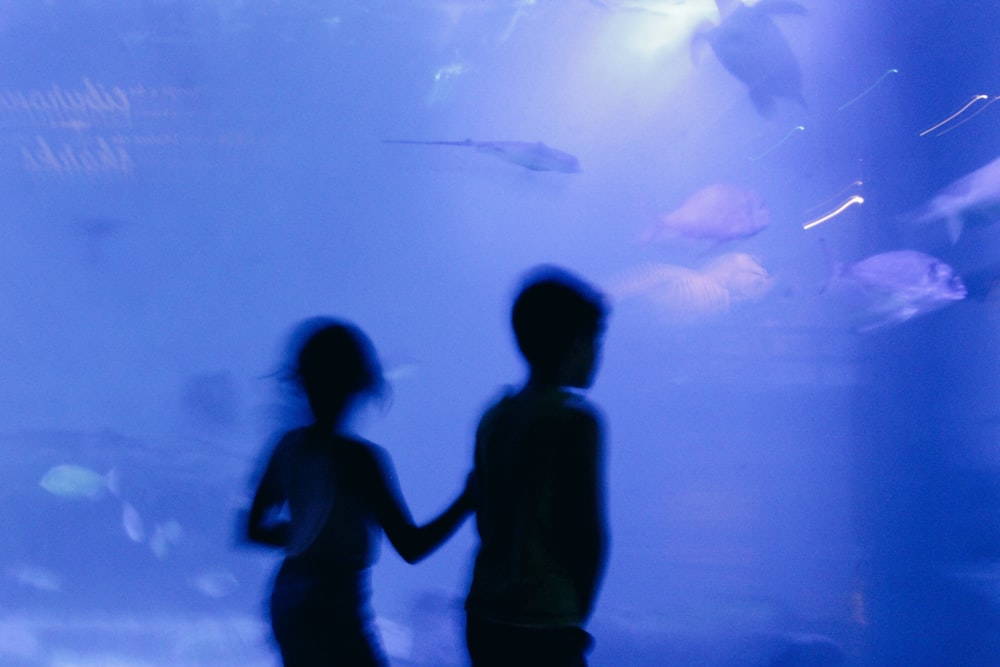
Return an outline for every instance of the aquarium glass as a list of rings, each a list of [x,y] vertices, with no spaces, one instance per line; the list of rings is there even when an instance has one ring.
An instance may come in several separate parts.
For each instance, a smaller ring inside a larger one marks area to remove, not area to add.
[[[372,338],[392,390],[354,415],[354,432],[387,448],[414,518],[428,521],[458,493],[470,468],[476,423],[488,404],[527,376],[510,330],[509,311],[520,277],[537,264],[558,264],[602,289],[611,306],[597,379],[588,393],[607,425],[606,489],[611,533],[610,559],[589,629],[595,667],[732,666],[984,667],[1000,664],[1000,592],[998,351],[1000,252],[1000,5],[993,0],[845,0],[4,0],[0,5],[0,526],[0,664],[11,667],[278,667],[266,608],[281,552],[247,542],[244,516],[276,434],[301,422],[283,383],[290,335],[306,317],[329,316],[353,321]],[[463,605],[478,537],[471,521],[426,561],[408,566],[386,542],[372,575],[377,626],[393,666],[466,666]]]

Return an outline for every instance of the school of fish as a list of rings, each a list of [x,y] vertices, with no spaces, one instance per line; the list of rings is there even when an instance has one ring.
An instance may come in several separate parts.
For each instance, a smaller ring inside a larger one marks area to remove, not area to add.
[[[154,525],[152,531],[148,533],[140,513],[132,503],[122,498],[120,475],[117,469],[113,467],[104,475],[84,465],[67,463],[51,467],[40,477],[39,486],[53,496],[72,501],[85,500],[96,503],[111,499],[120,503],[120,525],[127,539],[136,543],[147,543],[152,554],[161,560],[167,558],[173,546],[181,540],[184,532],[179,523],[172,519]]]

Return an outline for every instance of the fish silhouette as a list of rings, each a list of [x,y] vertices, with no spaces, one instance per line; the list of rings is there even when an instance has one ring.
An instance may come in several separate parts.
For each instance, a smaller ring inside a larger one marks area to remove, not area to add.
[[[702,42],[707,42],[720,62],[730,73],[748,86],[751,100],[761,116],[772,116],[776,107],[775,98],[784,98],[805,104],[802,92],[802,75],[798,61],[787,41],[773,20],[773,16],[781,14],[805,14],[805,8],[791,0],[763,0],[751,6],[746,5],[740,0],[716,0],[721,19],[717,26],[705,20],[696,29],[691,42],[692,57],[696,59],[698,49]]]
[[[149,545],[151,550],[156,557],[163,560],[168,557],[173,546],[183,539],[183,529],[177,521],[173,520],[169,520],[162,524],[157,523],[154,528],[149,538]]]
[[[62,464],[49,469],[39,481],[39,485],[45,490],[53,495],[66,498],[86,498],[92,500],[98,500],[107,492],[117,496],[119,492],[119,479],[117,470],[113,468],[106,474],[102,475],[88,468],[73,464]]]
[[[956,274],[951,266],[936,257],[914,250],[896,250],[874,255],[853,264],[833,262],[833,273],[830,284],[846,283],[852,286],[867,302],[861,316],[861,322],[856,328],[860,333],[903,323],[919,315],[934,311],[966,297],[967,290],[960,276]]]
[[[36,590],[51,593],[57,593],[63,590],[62,577],[46,568],[30,565],[21,565],[8,568],[6,572],[8,576],[15,580],[18,584],[32,588]]]
[[[945,221],[951,241],[955,243],[959,238],[967,221],[977,221],[991,223],[1000,220],[1000,157],[984,166],[954,181],[928,202],[915,216],[915,222],[925,223],[941,220]]]
[[[188,581],[191,587],[207,597],[218,600],[228,596],[235,592],[239,587],[239,583],[233,574],[227,571],[218,570],[220,571],[205,571],[191,577]]]
[[[518,165],[533,171],[549,171],[563,173],[577,173],[581,171],[579,161],[576,157],[568,153],[552,148],[541,142],[499,141],[475,141],[469,139],[462,141],[383,140],[383,143],[398,144],[471,147],[478,151],[492,155],[507,162]]]
[[[770,223],[770,213],[759,194],[751,188],[722,183],[717,183],[700,189],[686,199],[677,209],[660,217],[644,236],[644,242],[682,239],[720,244],[729,241],[750,237],[764,229]]]
[[[122,509],[122,525],[126,535],[133,542],[140,543],[144,541],[145,537],[145,533],[141,516],[133,505],[127,502],[123,502]]]

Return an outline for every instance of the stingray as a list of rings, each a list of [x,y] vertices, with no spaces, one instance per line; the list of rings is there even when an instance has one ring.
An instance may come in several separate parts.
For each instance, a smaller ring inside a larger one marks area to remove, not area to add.
[[[549,171],[563,173],[577,173],[581,171],[578,159],[571,154],[552,148],[541,142],[501,141],[475,141],[468,139],[461,141],[383,140],[383,143],[401,144],[432,145],[471,147],[478,151],[492,155],[507,162],[518,165],[533,171]]]
[[[706,20],[697,27],[691,42],[692,57],[696,56],[699,45],[707,41],[720,62],[730,73],[748,86],[751,100],[760,115],[769,116],[775,112],[775,98],[785,98],[804,104],[801,70],[797,59],[772,17],[781,14],[805,14],[805,8],[791,0],[763,0],[751,6],[746,5],[740,0],[716,0],[721,19],[717,26]]]

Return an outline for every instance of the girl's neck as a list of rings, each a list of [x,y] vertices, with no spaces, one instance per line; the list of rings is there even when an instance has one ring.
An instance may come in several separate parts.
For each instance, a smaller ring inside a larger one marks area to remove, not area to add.
[[[537,390],[557,390],[563,388],[565,385],[557,375],[548,375],[532,374],[529,378],[525,386],[526,389]]]

